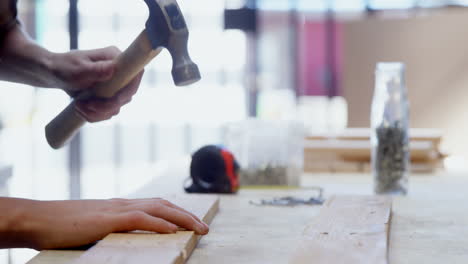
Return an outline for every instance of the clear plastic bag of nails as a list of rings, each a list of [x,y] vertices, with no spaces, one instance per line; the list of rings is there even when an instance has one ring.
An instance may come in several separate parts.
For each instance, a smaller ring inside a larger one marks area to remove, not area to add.
[[[252,119],[250,120],[230,124],[225,127],[224,139],[224,143],[228,149],[232,151],[240,165],[240,184],[243,186],[299,186],[300,182],[300,178],[303,172],[304,148],[304,142],[305,134],[303,124],[293,121],[268,121]]]

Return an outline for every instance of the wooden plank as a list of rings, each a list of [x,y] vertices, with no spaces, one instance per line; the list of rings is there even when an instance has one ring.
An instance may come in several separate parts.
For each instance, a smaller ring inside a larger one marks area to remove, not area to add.
[[[321,157],[328,154],[329,156],[339,160],[365,162],[370,162],[371,158],[371,142],[363,140],[307,140],[305,143],[305,151],[314,156]],[[414,141],[410,143],[411,161],[414,162],[432,162],[437,161],[444,157],[443,155],[439,153],[432,143],[428,141]]]
[[[85,264],[131,264],[135,263],[144,264],[148,263],[169,264],[181,264],[186,262],[195,248],[200,238],[201,237],[190,231],[180,231],[175,234],[161,234],[146,232],[118,233],[109,235],[83,254],[74,260],[62,263]],[[192,212],[208,224],[211,223],[219,209],[219,198],[212,196],[200,196],[195,195],[182,198],[169,199],[174,203]],[[37,258],[32,260],[29,264],[40,263],[41,259],[44,260],[49,252],[44,250]]]
[[[349,264],[353,263],[366,264],[388,264],[388,256],[389,226],[390,224],[392,203],[391,198],[382,196],[337,196],[328,200],[318,215],[306,229],[303,234],[303,239],[298,249],[293,255],[291,263],[294,264],[310,263],[319,264]]]
[[[371,132],[371,128],[348,128],[344,130],[337,133],[314,133],[308,136],[307,139],[312,140],[328,140],[332,139],[339,140],[370,140]],[[409,133],[411,141],[431,141],[437,149],[439,147],[443,136],[442,131],[435,129],[429,129],[411,128]]]
[[[111,234],[88,251],[73,264],[129,264],[138,263],[143,264],[147,263],[176,264],[180,264],[185,263],[190,256],[200,238],[191,231],[182,231],[175,234],[166,235],[150,233],[131,233]],[[219,198],[207,197],[202,198],[196,198],[186,199],[179,201],[175,200],[175,203],[192,212],[205,222],[211,223],[219,208]]]

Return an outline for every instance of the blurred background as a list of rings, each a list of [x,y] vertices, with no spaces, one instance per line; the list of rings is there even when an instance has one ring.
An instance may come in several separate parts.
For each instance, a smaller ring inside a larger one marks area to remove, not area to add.
[[[411,128],[419,128],[415,133],[429,136],[437,142],[429,150],[437,152],[437,166],[424,167],[423,171],[435,169],[464,170],[468,168],[468,140],[465,136],[468,126],[465,106],[468,101],[468,21],[468,1],[422,0],[231,0],[178,0],[190,29],[189,47],[192,58],[200,67],[203,77],[202,81],[190,87],[175,87],[170,74],[171,60],[166,50],[148,66],[139,92],[130,105],[124,107],[119,116],[109,121],[86,126],[69,147],[56,151],[47,146],[43,127],[70,102],[68,96],[61,91],[41,89],[4,82],[0,83],[0,167],[9,165],[14,170],[7,189],[10,196],[47,200],[53,199],[108,198],[126,195],[147,182],[154,176],[151,171],[156,170],[170,160],[188,156],[202,145],[223,143],[223,125],[253,117],[269,120],[295,120],[303,123],[312,146],[306,154],[305,167],[308,171],[342,171],[336,163],[322,167],[315,166],[313,143],[340,134],[366,136],[374,84],[374,67],[378,61],[401,61],[407,64],[407,83],[411,108]],[[28,32],[42,45],[55,52],[67,52],[70,48],[91,49],[114,45],[124,50],[142,30],[148,14],[144,1],[114,0],[19,0],[20,19]],[[0,250],[0,263],[24,263],[34,255],[34,251],[14,250],[9,253]],[[359,170],[353,165],[343,170]]]

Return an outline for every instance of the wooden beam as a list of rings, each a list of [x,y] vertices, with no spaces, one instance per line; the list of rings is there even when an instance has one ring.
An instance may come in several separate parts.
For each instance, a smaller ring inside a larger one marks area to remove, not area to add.
[[[317,217],[313,219],[311,223],[306,229],[303,234],[303,239],[297,250],[294,254],[290,263],[295,264],[311,263],[318,264],[348,264],[352,263],[367,264],[387,264],[388,260],[389,226],[390,226],[392,202],[391,198],[382,196],[336,196],[327,201]]]
[[[190,231],[180,231],[175,234],[161,234],[146,232],[118,233],[109,235],[83,254],[65,263],[76,264],[147,264],[151,263],[166,264],[182,264],[186,262],[195,248],[198,242],[201,237]],[[211,195],[185,195],[180,197],[171,198],[170,201],[192,212],[205,222],[210,225],[219,209],[219,198]],[[28,263],[42,263],[41,260],[46,260],[49,251],[42,251],[40,255]]]
[[[191,231],[182,231],[175,234],[166,235],[140,232],[141,233],[131,233],[111,234],[88,251],[77,260],[72,264],[131,264],[137,263],[142,264],[158,263],[163,264],[181,264],[186,262],[195,248],[200,238]],[[207,223],[211,223],[219,208],[219,198],[210,196],[208,197],[194,197],[177,201],[171,200],[175,203],[189,210],[198,216]]]

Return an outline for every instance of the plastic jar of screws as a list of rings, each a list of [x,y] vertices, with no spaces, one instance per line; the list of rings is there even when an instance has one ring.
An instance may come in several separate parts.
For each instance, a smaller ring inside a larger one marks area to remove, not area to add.
[[[407,194],[410,160],[409,137],[409,105],[407,97],[407,92],[405,84],[405,65],[401,63],[378,63],[376,70],[376,79],[374,95],[372,105],[371,120],[372,134],[371,138],[372,146],[372,169],[374,180],[374,189],[377,194],[398,194],[403,195]]]
[[[304,128],[302,124],[292,121],[265,121],[252,119],[246,121],[230,124],[225,129],[224,138],[224,142],[227,148],[233,152],[240,165],[240,184],[244,186],[299,186],[300,182],[300,178],[303,172],[304,149]]]

